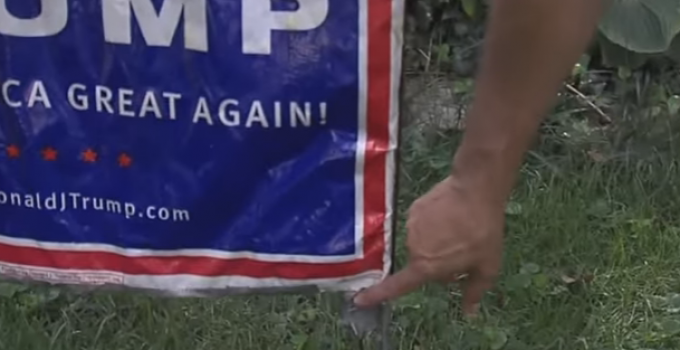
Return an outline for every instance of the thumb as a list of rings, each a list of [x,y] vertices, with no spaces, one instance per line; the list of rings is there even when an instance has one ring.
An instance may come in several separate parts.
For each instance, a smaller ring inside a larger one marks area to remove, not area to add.
[[[485,293],[493,287],[494,281],[493,279],[480,273],[471,273],[468,277],[463,286],[463,299],[462,310],[465,316],[476,316],[479,310],[479,307]]]
[[[399,297],[409,293],[419,288],[427,282],[425,274],[421,273],[411,265],[407,265],[407,267],[393,275],[388,276],[387,278],[378,284],[362,291],[357,294],[354,299],[355,306],[363,307],[369,307],[378,305],[382,303]]]

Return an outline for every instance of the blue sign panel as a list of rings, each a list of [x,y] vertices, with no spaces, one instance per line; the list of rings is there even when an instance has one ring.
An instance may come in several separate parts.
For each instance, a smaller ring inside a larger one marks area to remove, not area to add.
[[[61,283],[112,284],[165,290],[174,293],[195,293],[205,289],[260,288],[311,285],[352,291],[380,280],[388,269],[397,117],[396,103],[401,51],[401,3],[393,0],[119,0],[0,0],[0,275]]]

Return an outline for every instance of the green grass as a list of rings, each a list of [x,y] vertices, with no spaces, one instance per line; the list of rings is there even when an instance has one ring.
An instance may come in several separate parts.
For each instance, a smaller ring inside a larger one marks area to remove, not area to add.
[[[431,286],[395,302],[391,337],[395,349],[422,350],[436,349],[581,350],[607,350],[680,349],[680,199],[680,175],[678,160],[667,154],[653,159],[595,163],[575,153],[555,159],[545,156],[530,157],[508,211],[506,262],[498,288],[488,295],[483,306],[483,317],[474,321],[461,320],[458,306],[461,297],[454,288]],[[338,320],[338,298],[331,296],[234,297],[215,300],[165,299],[117,293],[104,293],[95,295],[51,294],[45,290],[12,290],[0,288],[0,350],[153,349],[173,350],[200,349],[248,350],[277,349],[361,349]],[[400,206],[403,213],[411,200],[426,190],[446,173],[456,137],[438,134],[428,141],[420,134],[408,135],[403,154]]]

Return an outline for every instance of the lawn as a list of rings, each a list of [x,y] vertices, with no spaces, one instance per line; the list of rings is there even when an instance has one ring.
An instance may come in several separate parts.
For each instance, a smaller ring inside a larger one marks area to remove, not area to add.
[[[584,156],[581,151],[554,155],[540,150],[529,156],[519,185],[508,208],[506,263],[498,288],[485,299],[480,320],[468,321],[461,319],[458,308],[460,297],[454,287],[432,286],[395,302],[391,336],[394,349],[423,350],[435,349],[580,350],[607,350],[680,349],[680,200],[679,160],[671,153],[609,159]],[[362,347],[338,321],[338,298],[333,296],[263,296],[226,298],[218,300],[166,299],[118,293],[78,295],[44,289],[35,290],[5,285],[0,288],[0,350],[153,349],[173,350],[202,349],[245,350],[279,349],[304,350],[339,349],[358,350]],[[423,133],[406,133],[403,151],[400,203],[402,213],[410,201],[444,175],[457,137],[439,131],[426,141]]]

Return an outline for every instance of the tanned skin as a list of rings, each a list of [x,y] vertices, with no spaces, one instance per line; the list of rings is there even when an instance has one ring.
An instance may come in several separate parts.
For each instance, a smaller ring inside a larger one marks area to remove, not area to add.
[[[476,315],[484,292],[493,287],[501,267],[506,203],[514,187],[519,169],[544,117],[554,105],[562,83],[590,42],[607,5],[607,0],[493,0],[479,73],[476,79],[475,98],[467,118],[464,138],[453,159],[451,174],[412,204],[407,222],[409,259],[407,266],[378,284],[357,294],[354,301],[360,307],[372,306],[407,294],[430,282],[450,282],[466,276],[463,282],[463,311],[468,315]]]

